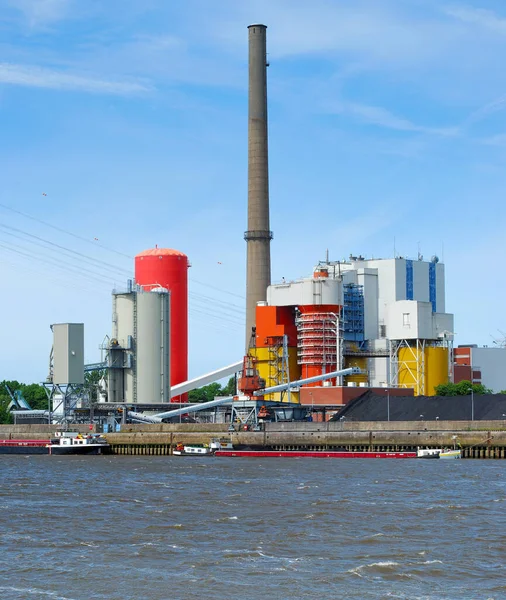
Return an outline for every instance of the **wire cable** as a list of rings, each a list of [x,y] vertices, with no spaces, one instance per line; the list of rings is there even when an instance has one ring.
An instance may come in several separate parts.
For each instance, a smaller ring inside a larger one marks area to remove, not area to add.
[[[20,229],[3,224],[0,223],[0,228],[1,228],[16,232],[28,237],[38,240],[46,244],[72,254],[77,256],[92,264],[97,263],[101,265],[101,268],[105,268],[112,270],[116,273],[122,272],[128,275],[132,272],[115,265],[94,258],[51,241],[45,239],[41,237],[27,232]]]
[[[98,246],[108,251],[127,258],[133,259],[134,257],[103,245],[103,244],[92,241],[84,237],[67,230],[54,225],[43,220],[13,208],[0,202],[0,207],[1,207],[15,213],[39,223],[80,240],[93,245],[94,246]]]

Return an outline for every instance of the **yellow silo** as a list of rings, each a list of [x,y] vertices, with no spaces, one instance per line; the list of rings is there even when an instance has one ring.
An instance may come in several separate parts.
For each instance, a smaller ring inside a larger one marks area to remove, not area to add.
[[[448,348],[440,346],[417,346],[405,347],[400,348],[398,352],[398,385],[401,387],[413,388],[415,395],[435,395],[435,387],[443,383],[448,383]]]
[[[428,346],[425,351],[425,395],[431,396],[436,394],[435,387],[441,384],[448,383],[449,379],[449,352],[447,347]]]

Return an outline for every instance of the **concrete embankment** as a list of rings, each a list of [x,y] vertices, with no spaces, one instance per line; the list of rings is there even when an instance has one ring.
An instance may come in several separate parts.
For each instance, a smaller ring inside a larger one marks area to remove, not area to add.
[[[262,431],[246,431],[237,424],[234,432],[228,432],[228,424],[179,424],[123,425],[120,432],[105,434],[114,454],[142,454],[155,455],[170,454],[177,443],[208,443],[212,437],[231,440],[234,446],[271,447],[280,450],[302,449],[325,450],[344,448],[351,450],[405,451],[415,449],[419,446],[426,447],[452,446],[455,435],[462,448],[464,457],[479,458],[506,458],[506,421],[459,421],[375,422],[279,423],[266,423]],[[41,425],[2,425],[0,429],[0,439],[47,439],[54,435],[55,426]],[[90,426],[82,425],[71,428],[88,434]]]

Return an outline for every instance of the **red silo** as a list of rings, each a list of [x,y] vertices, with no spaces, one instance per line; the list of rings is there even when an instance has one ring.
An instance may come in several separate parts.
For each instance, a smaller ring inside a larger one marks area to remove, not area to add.
[[[170,301],[170,380],[171,386],[187,381],[188,377],[188,270],[189,264],[188,257],[183,253],[174,249],[160,248],[155,248],[139,253],[135,258],[135,282],[145,290],[149,290],[160,286],[169,290],[171,294]],[[187,394],[180,397],[172,398],[172,402],[187,401]]]

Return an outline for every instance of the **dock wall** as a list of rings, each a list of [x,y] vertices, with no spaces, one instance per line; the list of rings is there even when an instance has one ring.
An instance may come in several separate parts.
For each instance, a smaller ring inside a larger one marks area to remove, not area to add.
[[[226,438],[236,445],[260,447],[273,447],[279,450],[328,450],[342,448],[353,450],[401,451],[414,450],[419,446],[428,447],[453,446],[453,436],[457,436],[465,458],[506,458],[506,421],[375,422],[282,423],[266,423],[262,431],[245,431],[237,426],[234,432],[228,432],[228,424],[155,424],[123,425],[120,432],[105,434],[114,454],[170,455],[176,443],[208,443],[212,437]],[[54,435],[55,426],[41,425],[0,425],[0,439],[48,439]],[[85,434],[91,432],[88,425],[71,427]]]

